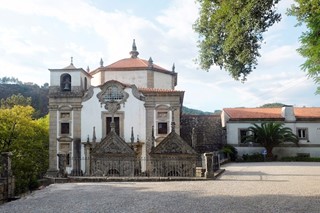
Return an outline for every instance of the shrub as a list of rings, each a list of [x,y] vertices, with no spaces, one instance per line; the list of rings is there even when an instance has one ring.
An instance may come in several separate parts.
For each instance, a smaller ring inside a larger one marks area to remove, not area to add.
[[[315,158],[317,157],[308,157],[296,156],[294,157],[284,157],[280,160],[282,161],[297,162],[320,162],[320,158],[319,157]]]
[[[238,152],[236,148],[233,146],[229,144],[227,144],[223,146],[222,151],[224,153],[228,155],[229,155],[231,161],[236,161]]]
[[[244,160],[242,161],[249,162],[261,162],[265,161],[264,155],[263,155],[260,153],[254,153],[252,154],[243,154],[242,159]]]

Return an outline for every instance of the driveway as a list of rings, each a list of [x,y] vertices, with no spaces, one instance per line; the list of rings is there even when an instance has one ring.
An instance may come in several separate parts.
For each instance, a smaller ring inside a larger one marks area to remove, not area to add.
[[[129,182],[85,183],[54,184],[21,199],[0,206],[0,212],[96,212],[175,212],[235,212],[239,213],[256,212],[309,212],[320,212],[320,163],[291,163],[274,162],[270,163],[233,163],[225,165],[226,172],[217,180],[203,181],[147,182]]]

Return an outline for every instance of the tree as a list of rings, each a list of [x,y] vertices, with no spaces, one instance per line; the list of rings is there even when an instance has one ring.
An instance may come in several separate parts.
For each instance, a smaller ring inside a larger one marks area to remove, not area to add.
[[[1,109],[2,108],[11,108],[16,105],[25,106],[30,106],[31,104],[31,97],[25,97],[19,93],[20,94],[15,95],[15,94],[5,99],[1,99],[0,102]]]
[[[37,120],[33,120],[34,109],[30,106],[15,105],[11,108],[0,108],[0,152],[13,152],[12,165],[13,173],[16,178],[16,192],[18,193],[26,191],[36,186],[37,180],[47,170],[48,164],[49,125],[49,121],[48,116]]]
[[[283,107],[285,104],[280,103],[276,102],[274,103],[268,103],[261,106],[259,107],[262,108],[276,108]]]
[[[245,139],[243,143],[247,143],[251,142],[260,144],[262,146],[266,149],[267,153],[267,159],[272,159],[273,157],[272,151],[274,147],[285,142],[291,142],[297,145],[298,147],[298,141],[299,143],[298,137],[294,134],[293,134],[291,129],[289,127],[285,127],[284,128],[283,123],[275,122],[265,122],[260,125],[256,124],[248,128],[249,135],[245,137]]]
[[[318,84],[320,83],[320,22],[320,5],[319,0],[295,0],[296,4],[291,6],[291,7],[288,11],[288,15],[296,16],[298,21],[298,26],[304,23],[308,30],[301,35],[300,38],[301,45],[298,51],[302,56],[306,58],[306,60],[301,66],[304,71],[307,71],[307,75],[311,78]],[[320,88],[319,86],[317,92],[320,93]]]
[[[199,35],[198,47],[200,48],[198,62],[201,68],[208,71],[212,65],[216,65],[226,70],[233,78],[237,80],[241,79],[242,81],[246,80],[246,76],[256,68],[257,62],[257,57],[260,56],[259,51],[263,38],[262,34],[271,26],[276,22],[280,21],[281,17],[275,10],[275,6],[280,0],[243,0],[239,1],[231,0],[197,0],[200,4],[200,15],[194,25],[194,29]]]

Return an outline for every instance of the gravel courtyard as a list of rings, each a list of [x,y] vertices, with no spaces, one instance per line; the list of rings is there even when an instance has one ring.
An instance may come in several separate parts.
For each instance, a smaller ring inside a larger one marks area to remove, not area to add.
[[[320,212],[320,163],[291,163],[273,162],[271,163],[233,163],[225,165],[226,172],[217,180],[211,181],[153,182],[126,182],[54,184],[21,199],[0,206],[0,212],[96,212],[146,212],[150,213],[165,212],[233,212],[239,213],[246,212],[266,212],[270,213],[279,212]]]

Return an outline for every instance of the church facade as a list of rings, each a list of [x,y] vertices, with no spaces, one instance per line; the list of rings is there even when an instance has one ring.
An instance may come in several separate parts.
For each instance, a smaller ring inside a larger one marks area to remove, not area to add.
[[[48,175],[55,176],[60,168],[59,156],[65,156],[65,173],[77,175],[82,174],[98,176],[103,176],[113,173],[124,176],[130,176],[137,171],[146,171],[152,167],[150,161],[153,157],[160,153],[172,156],[181,156],[185,159],[194,159],[196,152],[180,138],[180,118],[184,95],[184,91],[174,90],[177,83],[177,76],[174,65],[170,71],[153,63],[152,58],[148,60],[140,59],[135,42],[133,41],[130,57],[122,59],[105,67],[101,58],[100,66],[92,71],[74,67],[72,60],[70,65],[61,69],[50,69],[49,108],[50,120],[49,165]],[[163,145],[156,148],[163,140],[167,145]],[[146,159],[136,164],[136,159]],[[169,134],[171,142],[167,142]],[[188,164],[189,168],[193,169],[192,165]],[[129,169],[119,171],[124,167]],[[180,172],[176,170],[171,172]],[[114,162],[118,162],[116,166]]]

